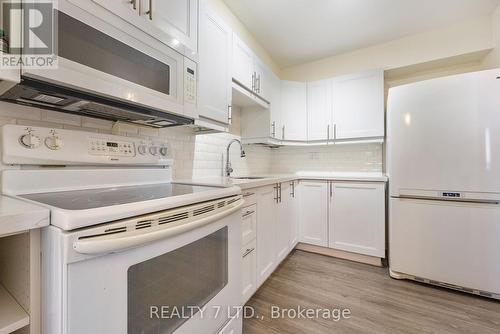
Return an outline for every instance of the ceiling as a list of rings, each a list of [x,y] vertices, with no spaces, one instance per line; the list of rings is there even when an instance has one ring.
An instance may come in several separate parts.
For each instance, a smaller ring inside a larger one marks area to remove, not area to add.
[[[281,67],[287,67],[366,47],[450,24],[462,20],[489,14],[500,4],[500,0],[223,0],[234,13]]]

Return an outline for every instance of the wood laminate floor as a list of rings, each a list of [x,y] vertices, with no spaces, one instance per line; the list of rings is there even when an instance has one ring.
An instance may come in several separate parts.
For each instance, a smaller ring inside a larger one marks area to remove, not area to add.
[[[255,308],[255,317],[244,321],[244,334],[305,333],[309,334],[322,333],[476,333],[481,334],[500,333],[500,302],[485,298],[404,280],[396,280],[389,277],[387,268],[380,268],[296,250],[283,262],[246,305]],[[329,319],[301,319],[285,318],[271,319],[271,309],[272,305],[284,308],[293,308],[297,310],[298,305],[305,308],[350,308],[351,315],[349,319],[343,319],[336,322]]]

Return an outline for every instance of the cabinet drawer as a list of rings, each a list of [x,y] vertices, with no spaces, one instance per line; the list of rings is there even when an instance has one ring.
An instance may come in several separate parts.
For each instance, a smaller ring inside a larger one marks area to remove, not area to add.
[[[250,190],[243,191],[243,197],[245,201],[245,205],[249,206],[250,205],[256,204],[257,200],[257,197],[255,191],[254,192],[251,188]]]
[[[242,244],[245,245],[250,241],[256,239],[256,204],[249,206],[242,209]]]

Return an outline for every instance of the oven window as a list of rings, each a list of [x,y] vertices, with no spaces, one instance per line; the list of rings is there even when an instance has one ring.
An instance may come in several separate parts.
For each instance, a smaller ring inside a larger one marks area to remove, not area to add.
[[[197,241],[165,254],[132,266],[128,270],[128,334],[148,334],[159,333],[166,334],[171,333],[197,312],[197,307],[202,307],[224,288],[228,282],[228,228],[226,227]]]
[[[58,55],[64,58],[112,75],[154,90],[166,94],[170,95],[170,66],[147,55],[77,20],[61,12],[57,11],[58,27]]]

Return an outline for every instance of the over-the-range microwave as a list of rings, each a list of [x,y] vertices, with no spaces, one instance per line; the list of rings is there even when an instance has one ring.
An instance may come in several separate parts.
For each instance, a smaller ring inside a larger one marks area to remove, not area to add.
[[[57,68],[20,68],[20,82],[3,92],[0,99],[11,102],[47,108],[64,112],[117,121],[126,121],[156,127],[164,127],[181,124],[191,124],[196,116],[197,88],[197,63],[165,45],[159,49],[141,40],[141,36],[134,36],[64,0],[59,0],[57,9],[53,10],[54,20],[57,61]]]

